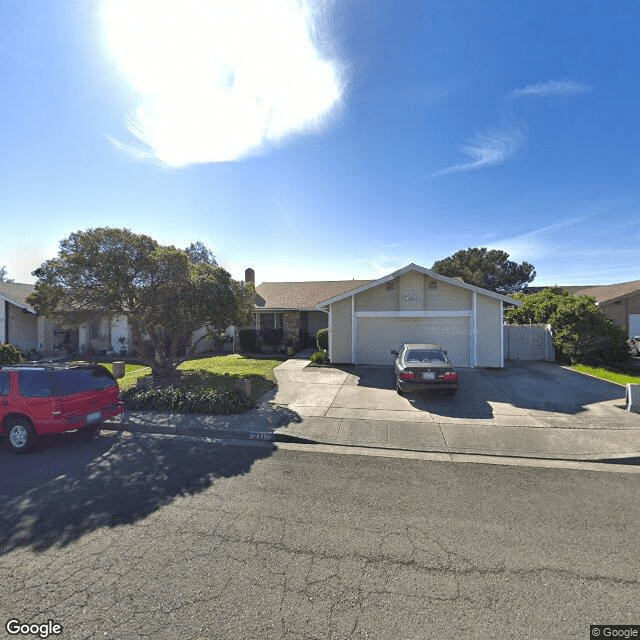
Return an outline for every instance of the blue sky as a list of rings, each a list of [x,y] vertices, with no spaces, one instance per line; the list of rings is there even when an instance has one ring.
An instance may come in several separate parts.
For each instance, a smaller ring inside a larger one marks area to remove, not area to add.
[[[30,272],[56,253],[59,241],[73,231],[100,226],[123,226],[181,248],[201,239],[236,279],[251,265],[258,281],[364,278],[381,276],[413,261],[428,268],[434,261],[471,246],[502,248],[515,260],[532,262],[538,274],[535,284],[598,284],[640,279],[640,220],[639,99],[637,26],[640,22],[640,3],[614,0],[521,3],[510,0],[338,1],[310,2],[279,0],[1,0],[0,5],[0,263],[17,282],[34,282]]]

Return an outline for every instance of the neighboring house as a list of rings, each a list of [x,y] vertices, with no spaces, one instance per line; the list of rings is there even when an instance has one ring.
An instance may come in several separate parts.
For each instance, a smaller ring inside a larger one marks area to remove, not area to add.
[[[605,315],[625,329],[630,337],[640,335],[640,280],[632,281],[608,285],[578,286],[559,286],[557,287],[574,295],[588,295],[594,297],[598,306]],[[534,293],[550,287],[527,287],[526,293]]]
[[[0,285],[0,343],[10,343],[19,348],[28,356],[38,354],[44,357],[61,356],[92,350],[97,353],[113,349],[119,352],[122,345],[117,339],[124,335],[126,348],[129,343],[128,328],[124,317],[113,319],[106,317],[72,330],[58,328],[45,318],[37,316],[35,311],[27,301],[28,296],[35,290],[34,285],[18,283],[2,283]]]
[[[10,343],[22,350],[26,354],[39,352],[47,356],[54,355],[56,340],[63,342],[67,332],[58,332],[48,320],[36,316],[35,310],[27,303],[26,299],[34,290],[33,285],[17,283],[0,282],[0,343]]]
[[[317,304],[316,309],[328,312],[330,362],[379,365],[392,364],[393,360],[390,350],[396,349],[403,343],[438,343],[446,350],[455,365],[463,367],[504,367],[503,310],[505,304],[517,306],[522,304],[511,298],[465,283],[459,279],[446,277],[415,264],[411,264],[384,277],[364,283],[329,297]]]
[[[27,356],[39,354],[45,357],[62,356],[91,353],[100,354],[112,351],[118,355],[123,351],[130,354],[132,346],[131,334],[126,316],[105,316],[83,325],[75,330],[59,329],[46,319],[37,316],[34,309],[25,300],[35,289],[34,285],[26,284],[0,282],[0,343],[10,343],[21,349]],[[211,341],[205,338],[199,341],[197,340],[207,332],[201,330],[194,333],[191,338],[191,346],[197,342],[196,352],[200,353],[212,347]]]

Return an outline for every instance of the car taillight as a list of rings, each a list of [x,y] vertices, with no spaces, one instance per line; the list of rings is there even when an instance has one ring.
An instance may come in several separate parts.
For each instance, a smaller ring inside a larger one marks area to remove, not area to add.
[[[442,379],[443,381],[448,382],[455,382],[457,379],[457,373],[452,371],[448,371],[443,374]]]
[[[416,372],[410,371],[403,371],[399,376],[401,380],[406,381],[411,381],[417,379],[418,376]]]

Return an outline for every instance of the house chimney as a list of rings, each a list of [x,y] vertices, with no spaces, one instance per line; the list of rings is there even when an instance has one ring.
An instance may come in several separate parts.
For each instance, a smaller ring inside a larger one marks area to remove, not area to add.
[[[255,273],[253,269],[248,267],[245,271],[245,283],[249,283],[250,282],[255,285]]]

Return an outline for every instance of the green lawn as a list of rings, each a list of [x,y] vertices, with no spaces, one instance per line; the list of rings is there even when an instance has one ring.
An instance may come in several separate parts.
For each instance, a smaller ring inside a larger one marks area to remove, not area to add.
[[[612,382],[622,385],[626,385],[628,383],[633,383],[640,384],[640,375],[632,375],[628,373],[618,372],[603,368],[592,367],[584,365],[575,365],[570,368],[583,373],[585,373]]]
[[[248,378],[251,382],[251,398],[255,401],[261,396],[275,386],[275,376],[272,369],[282,363],[282,359],[255,359],[235,354],[193,359],[185,362],[179,367],[181,376],[173,385],[188,390],[204,387],[220,391],[231,391],[239,378]],[[144,365],[128,364],[125,367],[125,377],[118,381],[121,389],[125,390],[135,385],[138,377],[149,375],[152,371]],[[106,362],[102,363],[112,372],[112,364]]]

